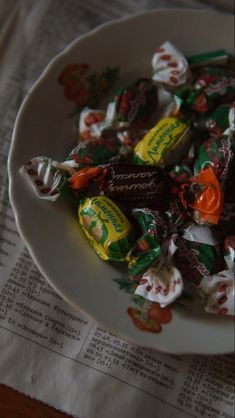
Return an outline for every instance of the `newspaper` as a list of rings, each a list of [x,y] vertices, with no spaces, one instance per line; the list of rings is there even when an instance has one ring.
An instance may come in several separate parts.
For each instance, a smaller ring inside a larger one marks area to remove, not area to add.
[[[91,0],[39,0],[0,0],[0,63],[1,67],[0,90],[0,294],[0,382],[76,417],[82,418],[135,417],[177,417],[234,418],[234,360],[232,356],[204,356],[200,355],[180,356],[164,354],[152,349],[132,344],[100,326],[94,321],[72,308],[52,289],[34,264],[17,231],[8,196],[7,159],[14,122],[20,105],[27,91],[35,81],[51,58],[76,37],[87,32],[101,23],[139,11],[156,7],[156,2],[144,0],[117,0],[110,2]],[[159,1],[157,6],[202,7],[201,2],[193,1]]]

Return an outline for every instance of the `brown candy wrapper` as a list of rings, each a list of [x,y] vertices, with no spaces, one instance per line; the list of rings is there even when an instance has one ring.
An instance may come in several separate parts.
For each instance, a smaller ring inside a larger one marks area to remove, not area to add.
[[[129,204],[134,204],[138,206],[142,204],[153,204],[153,202],[160,201],[165,195],[167,184],[167,176],[160,167],[152,166],[145,166],[121,164],[114,164],[109,167],[108,173],[104,180],[104,184],[102,189],[105,194],[110,197]]]

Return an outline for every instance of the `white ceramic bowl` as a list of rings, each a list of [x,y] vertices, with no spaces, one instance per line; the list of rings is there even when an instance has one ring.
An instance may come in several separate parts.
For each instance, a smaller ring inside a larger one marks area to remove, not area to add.
[[[65,66],[72,63],[89,63],[92,69],[97,71],[110,67],[120,66],[122,78],[135,79],[141,76],[151,75],[151,58],[154,50],[166,40],[170,41],[186,55],[224,48],[232,53],[234,22],[232,16],[219,14],[209,11],[159,10],[140,14],[104,25],[84,36],[77,39],[61,53],[53,59],[27,95],[20,109],[15,125],[9,159],[10,197],[20,235],[25,242],[37,266],[47,280],[68,303],[88,314],[105,326],[131,341],[171,353],[228,353],[234,350],[234,337],[233,322],[231,318],[217,317],[204,313],[198,302],[183,302],[186,308],[176,307],[165,315],[166,323],[161,325],[161,332],[154,332],[159,330],[159,322],[164,322],[164,315],[160,320],[158,311],[147,303],[140,309],[132,299],[130,294],[123,292],[113,279],[121,277],[120,271],[109,263],[101,261],[92,250],[81,232],[76,219],[62,199],[52,203],[38,199],[25,181],[19,174],[19,169],[23,163],[34,156],[45,155],[59,161],[63,160],[72,145],[73,120],[67,117],[72,108],[72,103],[65,99],[61,87],[58,83],[58,77]]]

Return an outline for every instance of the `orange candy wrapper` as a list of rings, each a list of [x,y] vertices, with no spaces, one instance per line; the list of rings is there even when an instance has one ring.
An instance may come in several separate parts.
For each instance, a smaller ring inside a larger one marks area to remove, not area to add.
[[[194,211],[194,217],[195,221],[199,223],[218,224],[223,205],[223,199],[224,195],[220,184],[212,168],[211,167],[207,169],[202,171],[197,175],[188,180],[191,182],[189,183],[202,186],[202,190],[196,193],[195,194],[195,199],[193,203],[189,205]]]
[[[69,178],[69,184],[72,189],[74,189],[81,190],[87,188],[90,182],[95,178],[96,178],[102,174],[106,174],[106,170],[103,168],[98,166],[96,167],[88,167],[84,168],[77,172]]]

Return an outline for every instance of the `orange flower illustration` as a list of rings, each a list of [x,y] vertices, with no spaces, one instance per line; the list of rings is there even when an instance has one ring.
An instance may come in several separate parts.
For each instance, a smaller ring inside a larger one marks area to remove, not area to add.
[[[137,309],[130,306],[127,310],[128,315],[130,316],[135,326],[142,331],[157,333],[161,332],[162,328],[162,324],[166,324],[172,321],[172,311],[168,308],[162,308],[159,304],[155,302],[150,302],[152,303],[146,302],[148,303],[144,303],[141,309]]]
[[[90,93],[90,87],[86,77],[89,66],[88,64],[68,64],[64,69],[59,77],[58,82],[64,86],[64,94],[67,99],[75,102],[79,106],[84,104],[88,98]]]

